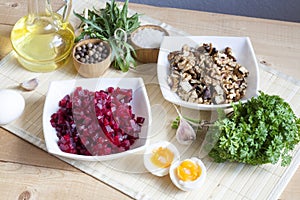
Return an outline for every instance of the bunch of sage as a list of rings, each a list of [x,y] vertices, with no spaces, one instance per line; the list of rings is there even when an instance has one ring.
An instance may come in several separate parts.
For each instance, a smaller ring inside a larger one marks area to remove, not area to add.
[[[131,16],[128,16],[128,0],[125,1],[122,8],[119,8],[115,0],[111,0],[111,3],[107,2],[105,8],[89,10],[85,17],[85,13],[79,14],[74,11],[74,15],[80,19],[81,21],[80,27],[82,31],[78,37],[76,38],[76,42],[83,39],[87,37],[92,38],[98,38],[109,42],[111,46],[114,58],[113,64],[115,68],[122,70],[124,72],[128,71],[130,67],[135,67],[136,63],[132,55],[135,55],[135,51],[133,47],[127,42],[127,37],[135,30],[140,26],[139,18],[139,14],[136,13]]]

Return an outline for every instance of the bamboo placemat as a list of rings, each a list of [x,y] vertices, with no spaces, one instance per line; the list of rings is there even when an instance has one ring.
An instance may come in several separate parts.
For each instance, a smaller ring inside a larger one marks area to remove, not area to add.
[[[183,192],[177,189],[171,182],[168,176],[161,178],[156,177],[147,172],[143,165],[142,153],[128,156],[128,157],[116,160],[99,162],[88,162],[59,158],[88,174],[136,199],[199,199],[200,196],[203,199],[277,199],[299,166],[300,157],[299,146],[294,150],[294,156],[292,162],[289,166],[284,168],[280,166],[280,163],[273,165],[251,166],[243,164],[231,163],[214,163],[207,156],[203,160],[207,168],[207,178],[205,183],[201,189],[191,192]],[[26,107],[23,115],[17,120],[3,127],[14,134],[43,149],[46,150],[43,134],[42,123],[42,115],[45,97],[47,92],[49,83],[54,80],[61,80],[82,78],[76,72],[71,62],[66,66],[50,73],[36,73],[30,72],[22,68],[16,61],[14,52],[12,52],[0,62],[0,76],[1,88],[12,88],[17,90],[18,86],[21,81],[30,79],[34,77],[38,77],[40,81],[39,87],[35,91],[29,92],[19,91],[24,97],[26,101]],[[142,77],[145,83],[151,104],[153,124],[150,139],[150,143],[161,140],[167,140],[171,142],[178,148],[181,153],[181,158],[186,158],[199,155],[199,147],[202,141],[200,136],[191,146],[187,146],[179,145],[175,138],[175,130],[172,130],[170,126],[171,121],[176,117],[176,113],[172,104],[164,100],[159,88],[156,72],[156,64],[146,64],[138,66],[136,70],[131,70],[127,73],[123,73],[110,68],[104,75],[104,77]],[[260,89],[269,94],[276,94],[281,96],[291,105],[297,116],[300,114],[300,82],[261,65],[260,70]],[[168,30],[171,35],[185,35],[187,34],[168,25],[145,16],[141,16],[142,23],[148,23],[160,25]],[[79,13],[84,7],[100,6],[104,6],[104,2],[100,1],[75,1],[73,8]],[[70,19],[73,24],[79,24],[72,15]]]

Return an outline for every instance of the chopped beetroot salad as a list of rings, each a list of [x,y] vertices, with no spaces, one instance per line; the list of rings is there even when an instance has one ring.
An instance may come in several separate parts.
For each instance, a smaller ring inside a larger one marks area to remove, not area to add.
[[[142,125],[145,119],[142,117],[136,116],[132,111],[132,107],[130,103],[132,99],[132,89],[125,89],[109,87],[107,90],[102,90],[94,92],[78,87],[77,87],[72,94],[67,94],[64,98],[59,101],[59,108],[57,112],[51,115],[51,125],[56,129],[58,140],[57,144],[62,151],[69,153],[83,155],[91,155],[96,156],[107,155],[122,152],[128,150],[139,137]]]

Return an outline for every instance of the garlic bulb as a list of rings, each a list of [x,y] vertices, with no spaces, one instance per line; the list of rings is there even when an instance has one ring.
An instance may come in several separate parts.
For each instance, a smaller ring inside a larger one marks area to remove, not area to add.
[[[178,114],[180,119],[179,121],[179,125],[176,132],[176,137],[177,141],[181,144],[187,145],[193,142],[196,138],[196,133],[192,126],[188,122],[181,114],[176,106],[173,104],[175,109]]]
[[[180,115],[180,119],[179,126],[176,132],[176,137],[177,141],[181,144],[187,145],[193,142],[196,138],[196,133],[192,126],[182,117]]]
[[[21,83],[20,86],[22,88],[25,90],[30,91],[34,90],[38,86],[39,82],[37,78],[33,78],[33,79],[28,80]]]

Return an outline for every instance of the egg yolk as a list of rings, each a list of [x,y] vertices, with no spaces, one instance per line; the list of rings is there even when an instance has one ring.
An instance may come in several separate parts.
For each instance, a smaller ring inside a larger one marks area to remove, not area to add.
[[[201,173],[202,173],[202,169],[201,168],[198,164],[193,162],[189,160],[186,160],[182,162],[181,163],[177,168],[177,174],[180,180],[185,181],[193,181],[200,177]]]
[[[151,159],[150,159],[153,164],[160,168],[168,168],[171,164],[174,158],[174,154],[171,150],[167,148],[160,147],[157,149],[153,150],[152,154]]]

